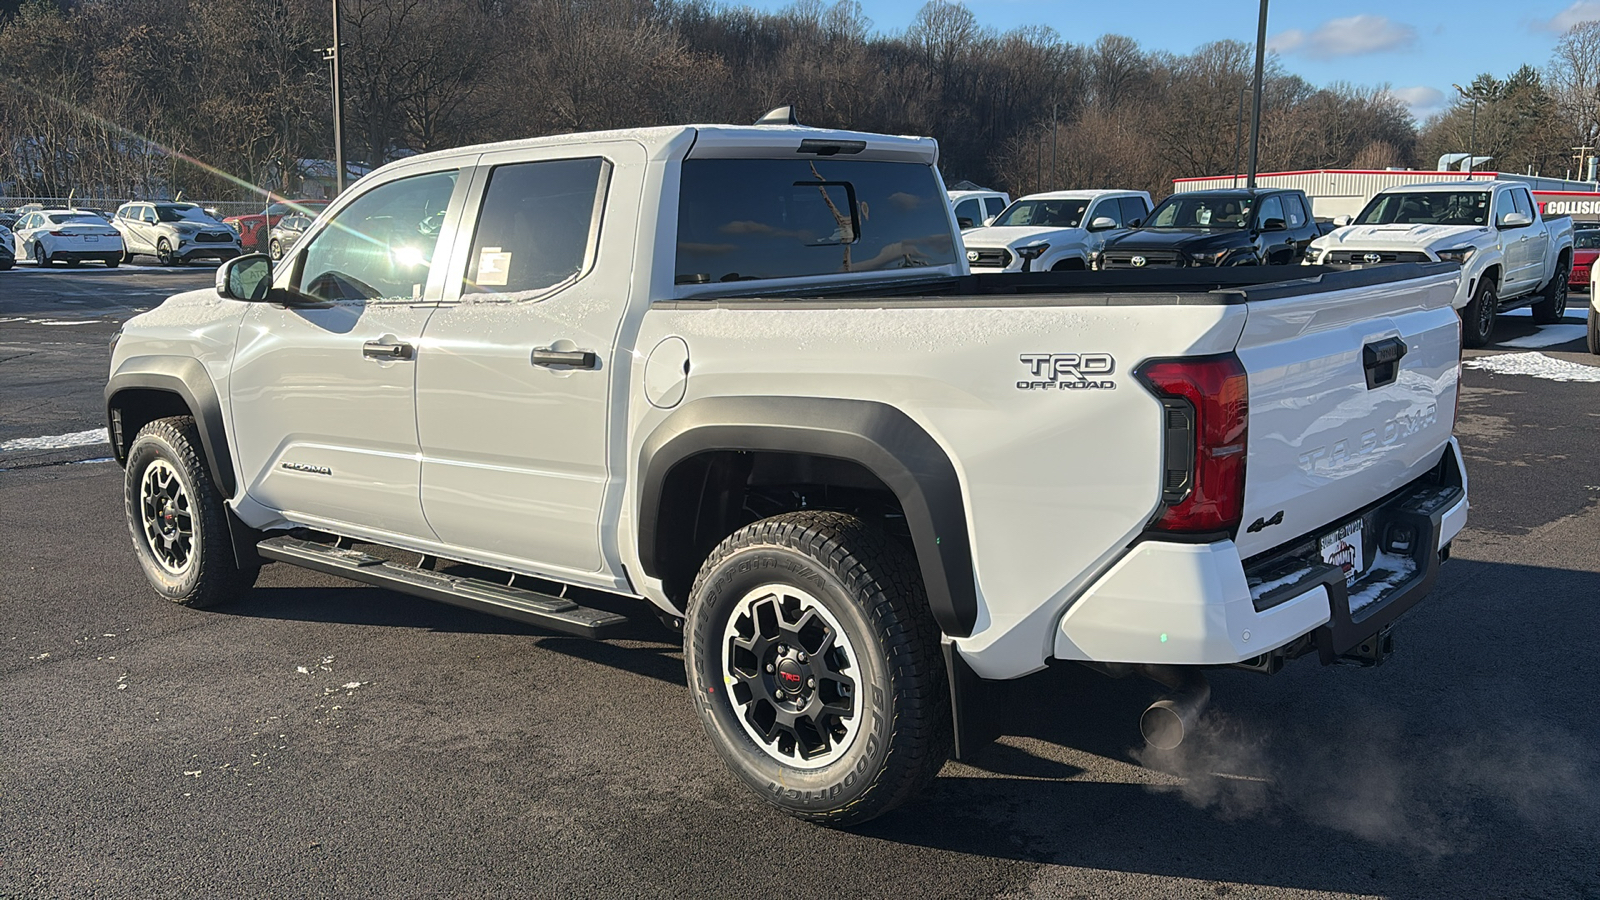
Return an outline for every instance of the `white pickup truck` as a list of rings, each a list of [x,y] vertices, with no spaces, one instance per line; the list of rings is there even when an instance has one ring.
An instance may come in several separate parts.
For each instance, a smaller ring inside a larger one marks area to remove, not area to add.
[[[1454,304],[1462,319],[1462,340],[1465,347],[1480,347],[1489,341],[1498,312],[1532,304],[1535,321],[1543,325],[1560,321],[1565,311],[1573,249],[1573,228],[1570,218],[1543,218],[1524,183],[1500,181],[1455,181],[1390,188],[1377,194],[1354,220],[1313,241],[1305,253],[1305,263],[1350,268],[1410,261],[1443,261],[1459,263],[1463,270]]]
[[[594,638],[612,633],[636,607],[683,629],[689,691],[713,748],[763,799],[792,814],[833,825],[861,822],[894,807],[984,740],[985,680],[1018,678],[1060,659],[1153,678],[1174,689],[1142,717],[1151,743],[1173,746],[1207,699],[1203,668],[1232,665],[1270,674],[1295,657],[1377,664],[1390,651],[1389,626],[1428,593],[1468,510],[1462,456],[1451,434],[1459,377],[1454,265],[1415,265],[1356,272],[1284,267],[970,276],[928,139],[783,126],[690,126],[556,136],[414,156],[371,173],[327,210],[281,262],[250,254],[220,266],[215,288],[178,295],[127,322],[113,348],[106,398],[114,455],[126,467],[126,515],[136,556],[155,591],[181,605],[216,605],[249,588],[264,560],[284,562]]]
[[[1108,241],[1141,224],[1152,208],[1147,191],[1074,190],[1032,194],[1016,200],[984,226],[964,231],[962,237],[970,270],[976,273],[1084,270]]]

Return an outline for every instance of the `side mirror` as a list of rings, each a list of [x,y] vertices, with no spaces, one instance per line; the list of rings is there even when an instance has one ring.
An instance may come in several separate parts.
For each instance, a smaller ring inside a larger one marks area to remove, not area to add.
[[[957,217],[958,228],[965,230],[974,227],[974,224],[972,219],[968,217]]]
[[[983,220],[982,224],[986,227],[992,226],[997,216],[989,216]]]
[[[1092,220],[1087,230],[1094,231],[1110,230],[1119,227],[1115,219],[1108,216],[1100,216]]]
[[[271,258],[265,254],[253,253],[233,258],[221,264],[216,271],[215,290],[221,298],[250,302],[258,302],[267,299],[271,280]]]
[[[1268,218],[1263,223],[1262,230],[1267,232],[1287,230],[1287,224],[1285,220],[1281,218]]]
[[[1517,211],[1511,211],[1501,215],[1499,222],[1499,226],[1503,228],[1512,228],[1525,227],[1531,225],[1533,220],[1530,215]]]
[[[1336,227],[1342,227],[1350,225],[1353,221],[1353,217],[1349,215],[1341,215],[1333,219],[1333,225]]]
[[[1138,228],[1142,226],[1143,222],[1143,218],[1137,218],[1130,220],[1127,224],[1129,228]]]

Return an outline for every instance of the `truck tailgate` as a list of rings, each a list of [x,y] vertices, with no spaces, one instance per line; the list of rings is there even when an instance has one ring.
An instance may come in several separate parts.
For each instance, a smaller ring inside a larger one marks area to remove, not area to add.
[[[1293,282],[1247,289],[1247,318],[1236,352],[1247,373],[1249,413],[1244,512],[1235,543],[1245,559],[1307,534],[1333,539],[1352,513],[1403,487],[1437,463],[1451,435],[1459,374],[1459,321],[1451,305],[1458,279],[1454,272],[1429,272],[1431,265],[1411,279],[1328,291]]]

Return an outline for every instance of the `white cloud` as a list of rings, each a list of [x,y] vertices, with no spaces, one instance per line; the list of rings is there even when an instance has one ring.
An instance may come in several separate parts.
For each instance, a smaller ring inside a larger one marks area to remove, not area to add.
[[[1330,59],[1374,53],[1408,47],[1416,41],[1417,33],[1412,26],[1395,22],[1383,16],[1364,14],[1350,17],[1328,20],[1310,31],[1292,29],[1281,32],[1268,39],[1268,48],[1283,54],[1298,53],[1316,59]]]
[[[1550,19],[1540,24],[1543,29],[1561,34],[1576,25],[1600,19],[1600,3],[1595,0],[1579,0]]]
[[[1420,122],[1443,107],[1446,96],[1441,90],[1426,86],[1416,86],[1403,88],[1392,88],[1388,92],[1407,106],[1412,116]]]

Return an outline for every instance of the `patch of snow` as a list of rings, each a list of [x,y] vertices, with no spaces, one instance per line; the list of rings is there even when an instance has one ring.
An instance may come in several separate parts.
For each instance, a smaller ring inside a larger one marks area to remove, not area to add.
[[[64,434],[15,439],[8,441],[0,442],[0,451],[69,449],[75,447],[109,443],[107,428],[95,429]]]
[[[1463,362],[1464,367],[1488,371],[1496,374],[1513,375],[1526,375],[1554,381],[1600,383],[1600,367],[1586,365],[1550,357],[1538,352],[1527,352],[1480,357]]]
[[[1303,569],[1274,580],[1265,582],[1256,582],[1252,580],[1249,584],[1249,589],[1253,599],[1258,599],[1273,590],[1284,585],[1292,583],[1303,578],[1306,574]]]
[[[72,326],[99,323],[100,319],[76,319],[70,320],[48,319],[29,319],[26,324],[46,326]]]
[[[1553,324],[1543,326],[1534,334],[1495,342],[1495,346],[1529,349],[1545,348],[1574,341],[1583,340],[1586,336],[1588,326],[1575,324]]]
[[[1353,614],[1375,601],[1398,585],[1410,579],[1416,573],[1416,563],[1411,558],[1389,554],[1380,549],[1364,575],[1362,580],[1374,576],[1381,576],[1363,586],[1359,591],[1349,595],[1349,610]]]

